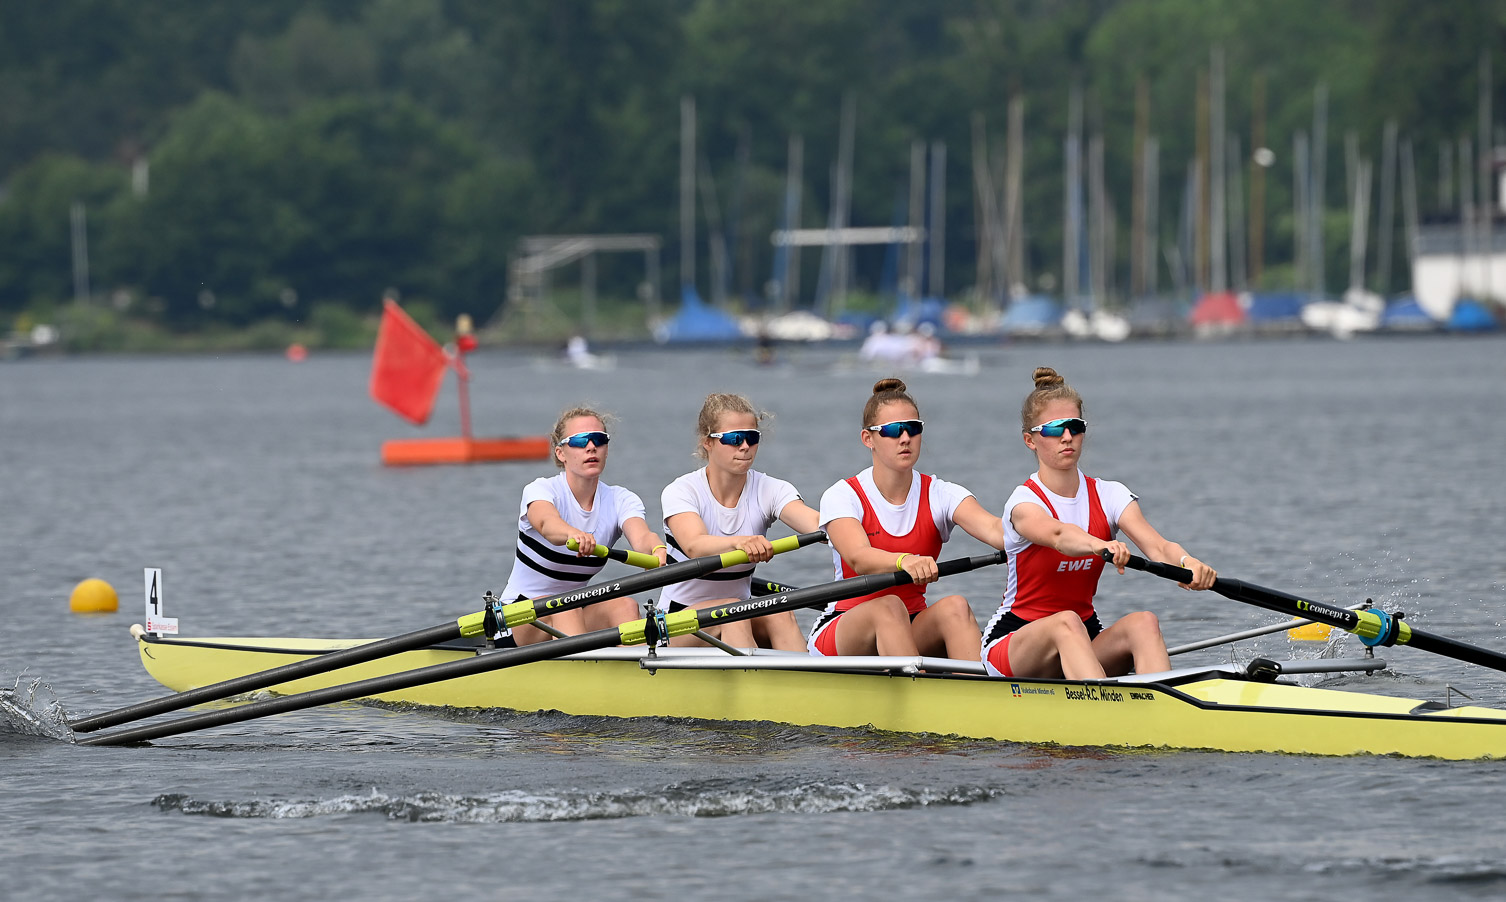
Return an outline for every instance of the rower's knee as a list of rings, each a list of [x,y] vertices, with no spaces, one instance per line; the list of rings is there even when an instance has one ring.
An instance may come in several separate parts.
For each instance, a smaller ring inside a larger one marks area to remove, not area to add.
[[[909,613],[904,603],[897,596],[888,595],[868,601],[863,604],[875,606],[870,610],[872,614],[885,619],[909,622]]]
[[[930,610],[937,616],[943,618],[945,622],[966,625],[970,625],[973,630],[978,630],[977,620],[965,597],[960,595],[951,595],[943,598],[930,606]]]
[[[1079,615],[1072,611],[1060,611],[1039,619],[1043,629],[1047,630],[1059,646],[1065,641],[1080,640],[1084,642],[1090,641],[1086,626]]]
[[[1163,641],[1158,616],[1151,611],[1141,611],[1129,614],[1120,619],[1119,623],[1123,624],[1128,631],[1136,637],[1151,638]]]

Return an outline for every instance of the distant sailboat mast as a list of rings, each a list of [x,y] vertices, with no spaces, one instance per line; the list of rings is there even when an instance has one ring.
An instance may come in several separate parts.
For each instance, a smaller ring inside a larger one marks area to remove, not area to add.
[[[1069,124],[1064,149],[1066,173],[1064,195],[1063,294],[1064,308],[1074,309],[1078,302],[1079,294],[1081,211],[1081,138],[1082,98],[1080,85],[1074,84],[1069,97]]]
[[[681,223],[680,274],[683,298],[696,293],[695,212],[696,176],[695,134],[696,126],[695,102],[692,96],[686,95],[681,97],[681,135],[679,188],[680,192],[680,217]]]
[[[1228,244],[1226,226],[1225,206],[1227,198],[1225,173],[1227,165],[1225,150],[1224,80],[1224,56],[1222,47],[1216,47],[1211,51],[1209,86],[1209,133],[1210,143],[1208,160],[1211,177],[1208,204],[1210,223],[1209,235],[1210,251],[1210,290],[1214,293],[1222,293],[1228,290],[1226,256]]]

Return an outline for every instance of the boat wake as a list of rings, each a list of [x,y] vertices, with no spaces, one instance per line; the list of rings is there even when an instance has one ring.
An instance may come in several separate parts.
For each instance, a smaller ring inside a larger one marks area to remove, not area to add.
[[[25,680],[24,676],[17,676],[13,686],[8,688],[0,686],[0,733],[9,733],[72,741],[73,736],[61,704],[50,687],[40,679]]]
[[[457,823],[497,823],[575,821],[663,816],[716,817],[774,813],[864,812],[971,804],[996,798],[1003,790],[972,786],[945,788],[915,788],[840,782],[811,782],[776,790],[751,788],[741,781],[715,780],[672,784],[655,791],[568,792],[546,796],[513,789],[485,795],[463,795],[424,792],[394,797],[375,789],[367,795],[345,795],[324,799],[221,801],[196,799],[177,793],[160,795],[151,803],[162,810],[215,817],[240,818],[297,819],[372,813],[395,821]]]

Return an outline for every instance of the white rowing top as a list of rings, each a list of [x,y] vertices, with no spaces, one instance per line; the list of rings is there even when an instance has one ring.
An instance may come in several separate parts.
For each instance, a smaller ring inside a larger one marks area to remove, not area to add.
[[[519,532],[514,565],[501,597],[510,600],[520,597],[533,599],[558,594],[579,588],[597,574],[606,562],[605,558],[581,557],[566,547],[552,544],[534,529],[528,518],[528,506],[538,500],[552,503],[567,524],[593,534],[598,544],[611,547],[621,538],[625,524],[633,518],[645,519],[645,506],[636,494],[622,487],[599,482],[589,510],[582,508],[569,489],[566,475],[562,472],[550,477],[540,477],[526,486],[522,494],[518,524]]]
[[[666,540],[670,545],[670,555],[676,561],[688,558],[676,543],[668,524],[669,518],[682,513],[696,513],[701,519],[709,535],[719,536],[765,535],[787,505],[802,498],[791,483],[751,469],[747,472],[747,481],[735,507],[729,508],[720,504],[712,494],[705,467],[678,478],[662,491],[661,506],[665,521]],[[670,601],[688,605],[707,600],[749,597],[753,563],[723,569],[709,576],[677,583],[665,588],[657,604],[661,610],[667,610]]]

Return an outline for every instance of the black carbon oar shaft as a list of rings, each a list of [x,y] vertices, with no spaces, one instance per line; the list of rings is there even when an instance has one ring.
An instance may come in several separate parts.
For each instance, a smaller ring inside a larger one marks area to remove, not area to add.
[[[1379,644],[1405,646],[1497,670],[1506,671],[1506,655],[1479,646],[1427,632],[1409,623],[1375,611],[1353,611],[1345,608],[1307,600],[1286,592],[1219,576],[1211,588],[1215,592],[1231,599],[1277,612],[1328,624],[1372,640],[1386,632],[1394,631],[1394,635]],[[1167,563],[1150,561],[1132,554],[1126,566],[1181,583],[1190,582],[1193,576],[1189,570]]]
[[[200,714],[85,738],[78,742],[88,745],[118,745],[127,744],[360,698],[609,647],[644,643],[651,628],[647,620],[637,620],[608,629],[475,656],[465,659]],[[702,609],[687,609],[665,616],[671,635],[687,634],[701,628],[864,595],[913,581],[907,573],[899,571],[837,581],[792,592]],[[1003,552],[939,562],[939,575],[945,576],[1003,562]]]
[[[307,677],[448,641],[482,634],[485,621],[485,611],[470,614],[451,622],[336,651],[327,652],[305,660],[86,717],[70,723],[74,733],[90,732]],[[545,598],[508,604],[508,626],[527,624],[542,617],[616,597],[656,589],[747,561],[744,552],[728,552],[684,561]],[[825,534],[819,531],[775,540],[776,554],[825,539]]]

